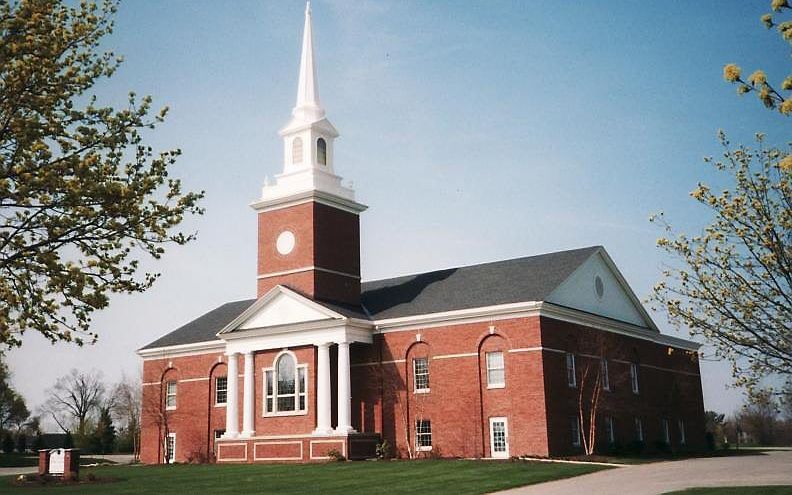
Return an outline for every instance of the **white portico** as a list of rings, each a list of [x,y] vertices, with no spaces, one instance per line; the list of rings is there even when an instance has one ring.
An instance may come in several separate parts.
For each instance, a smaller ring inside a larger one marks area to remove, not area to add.
[[[316,349],[316,425],[311,433],[318,436],[345,435],[354,432],[351,422],[350,344],[357,343],[372,344],[372,326],[370,322],[349,317],[315,302],[283,286],[276,286],[217,334],[225,342],[228,370],[225,439],[246,438],[268,434],[255,429],[257,410],[260,416],[298,415],[309,409],[311,401],[301,405],[299,399],[289,411],[278,413],[276,405],[267,402],[267,384],[262,384],[263,396],[260,401],[256,400],[256,379],[265,380],[266,371],[255,372],[254,359],[256,351],[279,350],[286,352],[292,348],[312,346]],[[337,345],[337,425],[331,425],[332,412],[330,350],[332,345]],[[242,429],[239,428],[239,356],[244,356],[242,380]],[[271,382],[280,378],[274,375],[268,386],[277,386]],[[298,372],[295,376],[305,380],[305,376]],[[300,385],[298,380],[296,395],[300,395]]]

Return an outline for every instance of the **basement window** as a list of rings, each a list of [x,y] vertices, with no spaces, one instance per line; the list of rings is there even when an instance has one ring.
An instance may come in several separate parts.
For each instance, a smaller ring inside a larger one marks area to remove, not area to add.
[[[431,424],[430,420],[420,419],[416,421],[416,446],[418,451],[428,451],[432,450],[432,437]]]

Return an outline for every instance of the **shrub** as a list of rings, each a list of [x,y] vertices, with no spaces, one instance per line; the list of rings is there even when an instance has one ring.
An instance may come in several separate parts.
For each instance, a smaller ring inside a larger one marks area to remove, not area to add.
[[[715,439],[715,435],[711,432],[706,432],[705,438],[708,452],[709,451],[714,451],[716,447]]]
[[[657,440],[654,445],[656,450],[661,453],[670,453],[671,449],[671,447],[669,443],[662,440]]]
[[[327,452],[327,457],[334,461],[338,462],[342,462],[347,460],[346,459],[339,451],[335,449],[332,449]]]
[[[375,450],[375,454],[377,459],[389,459],[391,456],[391,450],[390,445],[387,438],[380,443],[376,444]]]
[[[14,441],[10,433],[11,432],[4,432],[2,439],[2,449],[4,453],[12,453],[14,449]]]
[[[627,450],[630,454],[639,455],[643,452],[646,446],[644,441],[634,440],[627,446]]]

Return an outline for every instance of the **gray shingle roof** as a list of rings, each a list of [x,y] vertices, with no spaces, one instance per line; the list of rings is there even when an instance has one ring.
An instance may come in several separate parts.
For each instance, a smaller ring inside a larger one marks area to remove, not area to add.
[[[362,283],[362,308],[321,301],[316,302],[347,317],[363,319],[369,319],[366,310],[373,320],[417,315],[528,301],[542,301],[577,268],[601,247],[596,246],[585,248],[443,270]],[[210,341],[217,339],[215,334],[247,309],[255,299],[227,303],[205,314],[142,348],[146,349]]]
[[[601,247],[595,246],[585,248],[449,269],[364,283],[362,296],[363,304],[374,319],[384,319],[528,301],[542,301],[578,267]]]
[[[255,299],[229,302],[211,311],[146,345],[142,349],[156,348],[217,340],[216,333],[232,321],[254,303]]]

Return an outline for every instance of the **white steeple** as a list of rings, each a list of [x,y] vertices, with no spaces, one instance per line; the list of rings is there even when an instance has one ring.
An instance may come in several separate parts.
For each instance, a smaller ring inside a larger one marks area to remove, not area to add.
[[[265,181],[261,199],[253,204],[254,209],[262,209],[304,196],[331,198],[356,211],[362,211],[366,207],[355,202],[353,188],[343,186],[341,182],[342,178],[334,174],[333,162],[334,140],[340,135],[326,117],[319,98],[317,72],[314,54],[312,28],[312,12],[309,0],[306,5],[296,104],[292,111],[292,117],[288,123],[279,133],[284,142],[284,155],[283,172],[275,176],[274,182]]]
[[[306,6],[301,57],[297,97],[295,106],[292,112],[293,116],[299,119],[307,121],[317,121],[324,117],[325,112],[320,103],[318,92],[318,83],[314,58],[311,11],[310,0],[308,0]]]

